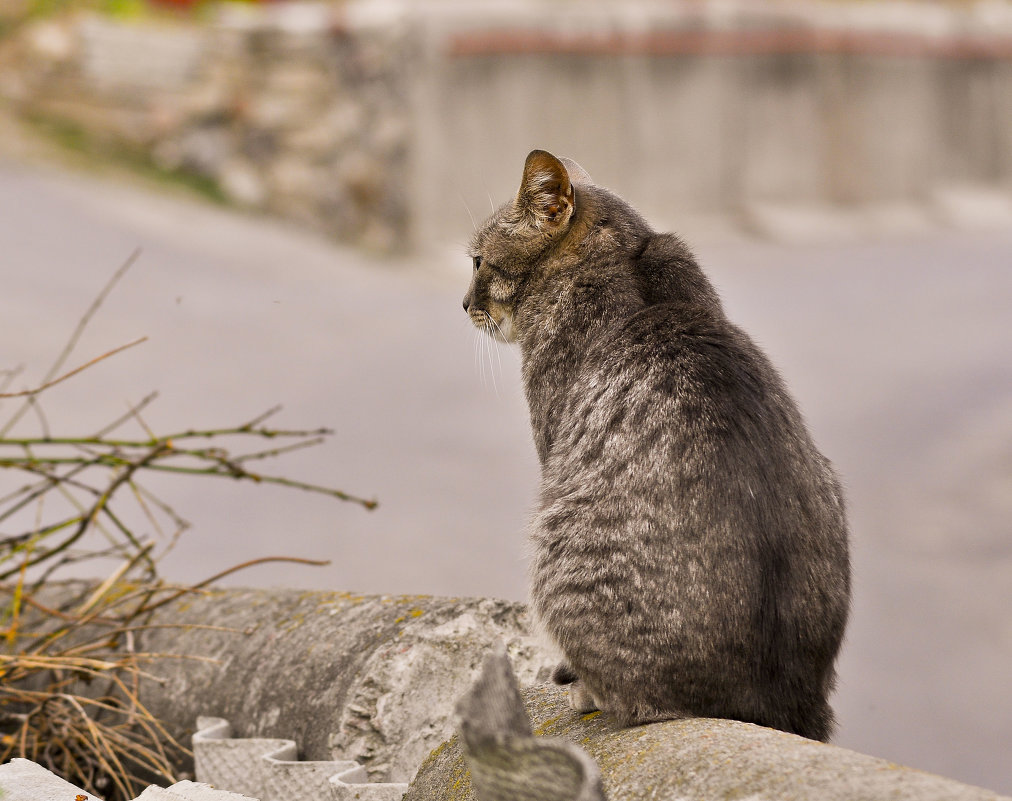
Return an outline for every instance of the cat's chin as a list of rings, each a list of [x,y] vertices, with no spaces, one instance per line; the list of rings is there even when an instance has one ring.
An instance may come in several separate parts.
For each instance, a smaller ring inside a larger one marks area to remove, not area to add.
[[[503,317],[490,332],[494,339],[507,344],[511,344],[515,342],[516,338],[512,320],[507,314]]]
[[[476,312],[469,312],[473,325],[496,341],[510,345],[516,341],[515,331],[513,326],[512,319],[508,314],[504,314],[498,321],[487,310],[480,310]]]
[[[490,324],[487,322],[479,327],[489,336],[496,341],[505,344],[511,344],[516,342],[516,338],[514,329],[511,318],[505,314],[501,319]],[[490,316],[488,319],[493,320]]]

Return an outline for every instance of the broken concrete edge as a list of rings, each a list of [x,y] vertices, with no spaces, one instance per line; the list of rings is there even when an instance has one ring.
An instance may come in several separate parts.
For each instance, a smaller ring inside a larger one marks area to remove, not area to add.
[[[103,801],[98,797],[88,793],[34,762],[26,759],[16,758],[0,766],[0,797],[5,801]],[[134,801],[257,801],[234,793],[216,789],[206,784],[190,781],[181,781],[167,788],[148,786]]]
[[[599,768],[587,752],[578,745],[562,738],[534,736],[528,719],[520,689],[505,650],[497,647],[486,658],[479,678],[458,704],[459,730],[472,782],[481,801],[605,801]]]

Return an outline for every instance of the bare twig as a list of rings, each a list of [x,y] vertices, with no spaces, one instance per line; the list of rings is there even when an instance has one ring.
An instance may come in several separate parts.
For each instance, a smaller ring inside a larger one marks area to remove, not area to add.
[[[194,585],[180,589],[172,595],[151,606],[145,607],[142,612],[147,613],[155,610],[176,600],[184,595],[201,589],[233,573],[261,564],[276,562],[285,562],[316,566],[326,566],[331,563],[326,560],[314,560],[291,557],[263,557],[241,563],[218,573]]]
[[[50,435],[50,430],[48,421],[37,399],[33,394],[29,398],[29,403],[39,421],[44,436],[47,437]],[[2,394],[0,394],[0,398],[6,397]]]
[[[322,437],[318,437],[294,443],[295,444],[276,448],[242,455],[230,460],[234,464],[240,464],[244,462],[269,458],[273,458],[283,454],[306,448],[313,447],[320,444],[324,441]]]
[[[125,350],[147,341],[147,336],[113,349],[79,366],[55,379],[49,380],[34,389],[11,393],[0,394],[0,399],[8,398],[29,397],[29,404],[34,403],[34,397],[43,391],[68,379],[99,362],[109,358]]]
[[[282,406],[280,404],[272,407],[263,413],[240,426],[240,430],[245,431],[251,431],[256,427],[269,418],[282,410]]]
[[[149,470],[199,475],[223,477],[237,479],[247,478],[257,483],[269,483],[326,495],[345,501],[356,503],[369,510],[377,509],[378,501],[363,498],[349,494],[339,490],[289,479],[282,477],[250,473],[243,470],[229,470],[218,467],[204,468],[190,468],[159,464],[150,464]]]
[[[138,404],[130,406],[127,412],[98,431],[92,436],[96,440],[101,440],[107,435],[129,420],[134,419],[136,415],[157,398],[159,393],[157,391],[153,391],[143,398]]]
[[[73,350],[86,327],[105,299],[122,277],[132,266],[140,255],[141,251],[138,247],[114,273],[108,282],[98,294],[77,324],[71,336],[61,352],[42,380],[43,385],[51,380],[59,371]],[[0,430],[0,437],[4,436],[17,423],[28,407],[27,401]]]
[[[77,525],[73,533],[65,540],[52,548],[44,549],[38,555],[25,560],[28,567],[50,559],[55,555],[65,551],[80,539],[97,516],[106,506],[119,487],[126,483],[137,470],[150,464],[163,452],[164,448],[156,448],[138,461],[129,464],[110,484],[91,508],[86,515],[60,523],[58,528],[45,532],[48,534],[66,527],[66,525],[76,523]],[[9,570],[0,574],[0,581],[6,580],[13,572]]]
[[[22,494],[27,493],[20,501],[14,503],[0,514],[0,522],[4,521],[50,490],[65,483],[74,484],[73,477],[86,469],[89,464],[80,464],[61,476],[48,474],[19,464],[19,469],[41,474],[46,476],[45,480],[34,486],[29,485],[1,500],[0,504],[12,500]],[[29,532],[23,534],[7,537],[0,537],[0,565],[13,555],[13,550],[41,532]]]

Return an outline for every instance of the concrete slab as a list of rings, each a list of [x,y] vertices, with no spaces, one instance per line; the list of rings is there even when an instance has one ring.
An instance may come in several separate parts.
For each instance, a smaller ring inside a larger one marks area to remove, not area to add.
[[[103,801],[99,797],[84,793],[81,789],[59,777],[31,760],[15,758],[0,766],[0,796],[6,801]]]
[[[87,793],[31,760],[15,758],[0,766],[0,796],[6,801],[103,801],[97,796]],[[165,788],[150,785],[137,797],[136,801],[257,801],[257,799],[218,789],[207,784],[190,781],[182,781]]]

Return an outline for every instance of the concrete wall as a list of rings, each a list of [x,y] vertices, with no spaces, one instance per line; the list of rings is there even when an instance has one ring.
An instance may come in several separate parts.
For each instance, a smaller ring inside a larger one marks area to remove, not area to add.
[[[462,599],[421,596],[382,596],[286,590],[229,590],[196,594],[171,605],[157,615],[158,623],[171,623],[174,628],[156,628],[138,635],[138,649],[167,657],[154,660],[144,668],[164,681],[146,683],[141,700],[179,742],[187,744],[201,716],[227,719],[239,738],[282,738],[296,742],[302,759],[358,761],[373,782],[407,782],[426,755],[454,732],[453,705],[477,674],[487,650],[501,641],[506,642],[521,680],[528,684],[547,674],[552,664],[529,633],[524,605],[491,599]],[[210,623],[217,631],[196,627]]]
[[[1012,5],[1002,0],[948,5],[912,2],[756,2],[737,0],[546,3],[541,0],[488,0],[479,4],[450,0],[351,0],[339,6],[297,2],[221,11],[211,24],[130,23],[75,17],[30,26],[0,51],[0,92],[25,111],[69,118],[86,129],[147,150],[159,165],[204,175],[236,202],[291,218],[367,248],[386,250],[466,239],[472,222],[515,188],[526,152],[537,146],[577,159],[597,181],[628,197],[659,226],[678,228],[687,217],[717,215],[762,231],[768,208],[913,209],[928,221],[945,218],[953,193],[969,193],[1000,222],[1012,225]]]
[[[918,4],[675,4],[609,4],[543,7],[534,15],[523,4],[497,5],[501,13],[427,21],[428,59],[417,110],[416,232],[421,239],[432,230],[463,230],[458,199],[461,195],[476,217],[488,211],[488,191],[500,202],[518,182],[523,157],[536,146],[575,158],[601,183],[624,195],[661,226],[675,225],[686,216],[724,214],[748,224],[765,205],[888,208],[906,204],[931,213],[940,193],[954,187],[988,194],[1012,214],[1012,127],[1012,14],[1006,5],[990,16],[972,5],[956,10]]]

